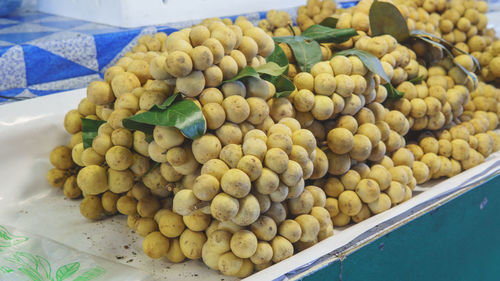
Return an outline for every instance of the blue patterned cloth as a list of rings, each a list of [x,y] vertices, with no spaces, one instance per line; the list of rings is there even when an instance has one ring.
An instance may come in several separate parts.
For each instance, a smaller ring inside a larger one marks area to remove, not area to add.
[[[176,23],[169,26],[160,26],[128,29],[93,23],[69,18],[40,13],[20,13],[0,18],[0,102],[8,101],[8,98],[28,98],[45,95],[61,91],[85,87],[92,81],[102,78],[105,71],[136,44],[138,37],[144,34],[151,34],[162,31],[168,34],[180,28],[193,24],[193,22]],[[254,22],[264,17],[266,13],[256,13],[248,15]]]
[[[165,26],[156,26],[128,29],[46,14],[29,12],[23,12],[0,18],[0,103],[8,101],[45,95],[67,90],[86,87],[90,82],[102,78],[105,71],[134,46],[137,42],[138,37],[144,34],[151,34],[162,31],[168,34],[180,28],[191,26],[196,21],[190,21],[172,24]],[[255,23],[266,16],[265,12],[244,15]],[[291,8],[288,12],[295,16],[296,10]]]

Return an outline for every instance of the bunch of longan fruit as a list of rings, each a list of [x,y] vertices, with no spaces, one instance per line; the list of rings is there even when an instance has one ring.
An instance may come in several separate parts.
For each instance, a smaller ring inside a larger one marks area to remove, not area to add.
[[[337,7],[336,3],[332,0],[308,0],[306,6],[300,6],[297,11],[297,24],[300,28],[303,31],[312,25],[321,23],[324,19],[331,16],[336,11]]]
[[[324,207],[326,196],[320,187],[305,184],[306,179],[323,177],[327,170],[328,161],[324,152],[317,147],[316,138],[295,119],[293,106],[287,98],[272,99],[276,91],[273,84],[252,76],[244,81],[222,82],[232,78],[247,65],[255,67],[265,63],[264,57],[274,51],[274,42],[263,30],[253,26],[247,19],[239,18],[234,24],[214,19],[203,21],[200,25],[165,36],[159,35],[141,37],[137,46],[114,66],[107,70],[104,81],[91,82],[87,90],[87,97],[81,101],[78,110],[72,110],[65,116],[65,129],[73,135],[70,145],[57,147],[51,154],[51,161],[55,167],[47,175],[50,184],[56,187],[64,186],[65,194],[71,198],[85,197],[79,207],[82,215],[91,220],[118,213],[126,215],[128,226],[144,237],[144,252],[152,258],[166,257],[173,262],[202,258],[207,265],[227,275],[248,276],[257,267],[261,269],[294,255],[294,246],[305,248],[302,244],[311,244],[333,235],[333,225],[328,212]],[[179,92],[199,106],[206,122],[207,133],[195,140],[188,140],[177,128],[155,126],[151,141],[144,132],[125,129],[122,120],[133,115],[142,113],[163,102],[175,92]],[[91,147],[85,148],[82,140],[81,117],[106,121],[98,130]]]
[[[500,90],[481,81],[478,86],[453,63],[458,63],[471,72],[476,71],[476,65],[469,55],[455,53],[454,61],[424,44],[401,45],[390,35],[370,37],[368,10],[373,1],[367,0],[350,9],[337,10],[334,1],[309,0],[298,12],[296,34],[332,15],[338,16],[338,28],[356,28],[359,35],[341,44],[321,44],[322,60],[306,72],[299,70],[290,46],[279,43],[289,61],[288,76],[297,88],[287,97],[275,98],[276,88],[272,83],[254,76],[226,83],[247,66],[257,67],[266,63],[266,57],[273,53],[275,44],[271,36],[290,36],[291,16],[282,11],[273,11],[256,27],[243,16],[235,20],[212,18],[168,35],[161,33],[140,36],[136,46],[105,73],[104,80],[90,83],[85,98],[65,116],[64,127],[72,136],[68,145],[56,147],[50,154],[51,169],[46,176],[50,186],[62,188],[65,196],[72,199],[83,198],[80,204],[81,214],[92,221],[116,214],[127,215],[127,226],[143,237],[143,251],[153,259],[166,257],[170,262],[181,262],[187,259],[200,259],[210,268],[230,276],[244,277],[285,259],[333,235],[334,227],[357,223],[410,199],[415,186],[437,178],[450,177],[481,163],[492,153],[500,149],[500,137],[495,131],[500,113]],[[457,45],[466,41],[473,52],[489,53],[495,44],[492,33],[483,27],[484,3],[472,1],[426,1],[394,2],[410,26],[438,34],[463,34],[445,29],[452,24],[471,39],[452,41]],[[205,133],[192,141],[174,127],[155,126],[151,137],[140,130],[124,128],[123,119],[148,111],[154,106],[162,104],[175,93],[199,106],[206,124]],[[370,71],[357,56],[332,55],[337,51],[354,47],[373,54],[378,58],[389,81]],[[103,121],[90,147],[83,144],[81,118]],[[390,83],[404,96],[395,100],[384,84]],[[424,58],[433,51],[435,61],[428,63]],[[467,19],[472,26],[464,30]]]

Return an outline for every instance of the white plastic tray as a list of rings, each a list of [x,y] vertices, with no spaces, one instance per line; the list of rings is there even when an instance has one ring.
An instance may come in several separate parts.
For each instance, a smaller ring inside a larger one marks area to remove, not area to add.
[[[46,183],[45,174],[51,167],[47,157],[54,146],[68,143],[69,136],[64,130],[62,125],[64,116],[67,111],[76,107],[80,99],[85,96],[85,89],[71,91],[8,104],[0,105],[0,177],[3,181],[0,185],[0,225],[5,224],[52,239],[81,251],[113,261],[125,264],[151,273],[155,280],[222,280],[233,280],[207,268],[201,261],[191,261],[179,264],[172,264],[165,260],[151,260],[142,253],[142,239],[128,228],[124,216],[117,216],[97,222],[89,222],[80,215],[78,207],[79,201],[66,200],[60,190],[53,189]],[[358,224],[342,229],[335,229],[335,235],[304,251],[276,265],[254,274],[246,279],[258,281],[288,278],[295,279],[305,270],[316,267],[327,259],[333,259],[340,252],[350,248],[359,246],[417,215],[438,204],[447,198],[463,192],[466,186],[480,181],[500,171],[500,153],[497,152],[488,158],[486,162],[453,178],[419,187],[414,198],[383,213],[372,217]]]
[[[306,0],[290,0],[286,1],[274,0],[253,0],[251,1],[239,0],[128,0],[38,0],[38,9],[42,12],[54,14],[89,21],[123,27],[135,27],[204,19],[204,18],[230,16],[242,14],[249,14],[261,11],[275,9],[285,9],[299,6],[305,4]]]

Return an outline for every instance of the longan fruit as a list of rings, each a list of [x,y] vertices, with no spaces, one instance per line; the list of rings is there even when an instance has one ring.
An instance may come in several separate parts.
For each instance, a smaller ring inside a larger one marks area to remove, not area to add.
[[[269,150],[273,148],[278,148],[284,151],[287,155],[290,154],[293,146],[292,137],[291,139],[291,134],[273,133],[268,136],[266,143],[267,147]],[[272,126],[269,131],[270,132],[272,132]],[[275,124],[273,127],[276,126]]]
[[[145,254],[149,257],[154,259],[158,259],[165,256],[169,250],[170,244],[169,240],[159,232],[157,230],[156,232],[152,232],[145,237],[143,243],[143,249]]]
[[[225,124],[220,127],[216,130],[216,135],[219,139],[221,142],[223,146],[225,146],[229,144],[240,144],[242,140],[243,137],[241,129],[235,124],[234,123],[226,122]]]
[[[223,74],[221,69],[217,65],[213,65],[204,70],[203,73],[205,79],[205,83],[206,87],[216,87],[220,85],[222,83],[223,79]]]
[[[82,191],[83,193],[92,195],[96,195],[104,192],[108,190],[108,179],[105,168],[95,165],[91,165],[81,169],[78,173],[77,178],[77,182],[78,186]]]
[[[273,256],[272,261],[275,263],[279,262],[288,258],[292,256],[294,251],[293,244],[285,238],[281,236],[277,236],[271,241],[271,245],[273,250]]]
[[[429,168],[429,175],[431,176],[439,171],[441,163],[439,158],[436,154],[432,153],[427,153],[423,155],[420,161],[421,161],[426,164]]]
[[[352,216],[356,214],[361,210],[362,204],[360,199],[356,193],[353,191],[347,190],[342,192],[339,196],[338,201],[340,211],[345,214],[349,216]]]
[[[293,106],[292,103],[286,98],[282,97],[280,98],[276,98],[268,101],[270,108],[270,116],[275,122],[279,122],[281,119],[289,117],[293,117],[295,115],[295,111]]]
[[[405,186],[398,182],[394,181],[392,181],[390,187],[385,191],[388,196],[390,197],[392,204],[396,204],[401,202],[404,200],[405,194],[405,190],[406,192]]]
[[[257,27],[252,27],[247,29],[243,30],[243,35],[246,36],[251,37],[257,44],[259,52],[265,48],[267,44],[271,43],[267,40],[269,36],[261,29]]]
[[[485,133],[480,133],[475,135],[478,141],[478,144],[477,151],[482,154],[485,158],[489,156],[493,151],[494,145],[494,141],[492,137],[489,134]]]
[[[270,85],[265,80],[258,78],[253,77],[249,77],[246,82],[246,93],[247,97],[252,97],[259,98],[263,100],[268,100],[270,97]]]
[[[344,154],[336,154],[330,151],[327,153],[327,157],[329,161],[329,165],[328,172],[332,175],[341,175],[347,172],[349,169],[351,165],[351,159],[349,154],[348,153]]]
[[[226,252],[228,253],[223,254],[219,257],[218,264],[218,268],[221,272],[221,273],[225,275],[232,276],[236,275],[240,270],[243,264],[243,259],[240,258],[235,255],[231,252]]]
[[[82,195],[82,191],[81,190],[78,186],[76,182],[76,176],[69,176],[64,182],[63,188],[63,192],[66,197],[70,199],[75,199],[81,196]],[[56,184],[52,183],[50,184],[53,186]],[[65,177],[64,173],[62,177]],[[59,182],[56,183],[59,184]]]
[[[259,202],[255,196],[251,194],[249,194],[243,198],[239,199],[239,209],[237,215],[231,220],[235,223],[240,226],[246,226],[251,224],[257,220],[259,216],[260,212],[260,206]]]
[[[369,203],[373,202],[378,199],[378,198],[380,194],[380,188],[378,184],[375,180],[369,179],[363,179],[359,181],[359,182],[356,186],[355,191],[356,193],[359,197],[364,203]]]
[[[366,178],[368,175],[370,171],[370,167],[366,164],[362,162],[361,162],[352,166],[351,169],[355,171],[359,174],[361,178]]]
[[[257,247],[256,251],[252,257],[250,257],[251,262],[255,264],[256,265],[261,265],[271,261],[273,254],[273,250],[271,246],[268,242],[263,241],[259,241],[257,245]]]
[[[392,158],[394,165],[398,166],[399,165],[403,165],[407,166],[411,168],[413,164],[414,160],[414,156],[410,150],[405,148],[401,148],[399,149],[393,153]]]
[[[319,187],[311,185],[305,187],[305,190],[309,191],[313,197],[313,206],[317,206],[322,207],[325,205],[326,197],[326,195],[324,191]]]
[[[226,117],[228,120],[237,124],[241,123],[249,117],[250,113],[250,107],[247,101],[242,97],[237,95],[233,95],[228,97],[223,100],[222,105],[226,113]]]
[[[206,235],[202,232],[196,232],[189,229],[186,229],[181,235],[179,239],[180,248],[182,252],[187,258],[192,259],[197,259],[201,258],[202,247],[206,240]]]
[[[293,97],[293,102],[295,107],[297,111],[302,112],[308,112],[312,110],[314,106],[315,102],[315,97],[313,92],[307,89],[300,89]]]
[[[137,212],[137,200],[134,198],[130,196],[123,196],[118,199],[117,204],[117,209],[121,214],[130,215],[128,216],[135,215]]]
[[[75,109],[76,110],[71,110],[65,115],[64,122],[64,127],[68,133],[73,134],[80,132],[82,127],[82,123],[81,119],[83,116]]]
[[[387,168],[382,165],[378,164],[372,166],[369,173],[368,172],[367,178],[375,181],[378,183],[380,190],[384,191],[385,190],[389,187],[391,180],[392,182],[392,177],[390,173]]]
[[[272,170],[267,168],[263,168],[260,177],[258,177],[255,181],[255,187],[260,193],[265,194],[269,194],[273,192],[278,188],[279,182],[279,178],[277,174],[273,171]]]
[[[250,178],[242,171],[238,169],[230,169],[222,176],[221,181],[221,187],[223,191],[234,197],[238,198],[242,198],[246,196],[250,190],[251,186]]]
[[[367,204],[363,204],[362,208],[359,213],[354,216],[352,216],[352,220],[356,223],[358,223],[370,217],[371,216],[371,212]]]
[[[189,38],[192,45],[194,47],[200,46],[203,42],[209,38],[210,38],[210,30],[206,27],[202,25],[199,25],[192,27],[190,32],[189,33]]]
[[[53,166],[59,169],[64,170],[68,169],[74,166],[75,163],[72,160],[72,150],[69,148],[65,146],[56,146],[51,152],[49,158],[50,161]]]
[[[371,143],[369,138],[364,135],[359,134],[355,134],[353,138],[353,144],[354,144],[352,149],[349,153],[349,156],[353,159],[359,161],[363,161],[367,159],[370,155],[372,147]]]
[[[196,70],[182,77],[178,77],[176,81],[176,86],[177,90],[183,94],[188,97],[195,97],[199,95],[203,90],[205,86],[205,78],[202,71]]]
[[[224,123],[226,119],[226,114],[223,107],[220,104],[216,103],[208,103],[203,106],[202,111],[207,123],[208,128],[212,130],[216,130],[221,127]]]
[[[361,179],[361,177],[359,173],[355,170],[352,169],[348,171],[340,177],[340,180],[344,188],[348,190],[354,190],[356,186],[359,182]]]
[[[329,63],[332,68],[335,75],[336,76],[341,75],[339,74],[349,75],[351,74],[352,66],[351,62],[348,57],[342,56],[336,56],[332,57]]]
[[[330,73],[321,73],[317,75],[316,75],[314,79],[314,91],[316,94],[330,96],[335,92],[336,86],[336,81],[334,76]]]
[[[349,76],[344,74],[340,74],[335,76],[336,86],[336,93],[345,98],[350,97],[354,90],[355,86],[354,80]]]
[[[298,197],[289,199],[288,204],[289,211],[294,215],[302,214],[306,214],[310,212],[310,211],[314,205],[315,201],[315,199],[312,192],[304,189],[304,191]]]
[[[316,95],[315,97],[314,95],[314,104],[311,110],[311,112],[315,119],[320,120],[327,120],[333,114],[334,110],[334,104],[331,98],[324,96],[320,95]]]
[[[392,203],[390,198],[387,194],[383,193],[381,193],[379,197],[376,201],[373,202],[368,204],[368,206],[371,212],[375,214],[378,214],[389,209],[390,208]]]
[[[236,232],[235,232],[231,238],[230,243],[231,250],[237,257],[244,258],[249,258],[256,252],[258,243],[257,238],[254,233],[248,230],[241,230]]]
[[[413,174],[417,182],[417,184],[421,184],[426,182],[430,177],[430,171],[428,166],[423,162],[419,161],[415,161],[412,168]]]
[[[392,181],[396,181],[406,185],[410,180],[408,174],[405,169],[404,166],[396,166],[389,169],[388,169],[391,175]]]
[[[338,215],[337,215],[332,218],[332,223],[333,221],[334,226],[339,226],[339,227],[347,225],[351,221],[351,217],[341,212],[339,212]]]
[[[205,135],[193,141],[192,146],[192,151],[195,158],[199,163],[203,164],[212,159],[215,159],[219,156],[222,146],[219,140],[216,136],[209,134],[205,134]]]
[[[205,88],[199,96],[198,98],[202,105],[205,105],[209,103],[213,103],[222,104],[224,97],[222,93],[219,89],[215,88]],[[227,85],[231,83],[227,83],[223,85]]]
[[[405,116],[400,112],[395,110],[392,110],[387,113],[384,121],[388,124],[390,128],[396,132],[401,135],[405,135],[408,132],[409,126],[408,122]]]
[[[246,36],[242,36],[241,41],[239,48],[240,51],[244,54],[247,61],[248,62],[255,58],[258,52],[259,48],[256,42],[252,37]]]
[[[104,105],[112,103],[115,99],[115,95],[114,95],[111,87],[108,83],[101,81],[94,81],[89,84],[87,88],[87,98],[90,103],[97,105]]]
[[[303,191],[304,190],[305,182],[303,177],[299,179],[299,180],[295,185],[291,186],[288,187],[288,192],[287,199],[294,198],[298,197]]]
[[[373,147],[374,146],[381,140],[381,135],[380,131],[376,125],[371,123],[364,123],[358,127],[357,134],[360,134],[366,136],[370,141]]]
[[[460,161],[469,158],[470,150],[470,148],[468,142],[464,140],[460,139],[455,139],[451,141],[452,149],[452,155],[453,159]]]
[[[202,174],[196,178],[195,182],[192,189],[195,196],[199,199],[205,201],[209,201],[213,199],[218,193],[220,189],[219,187],[219,183],[218,179],[214,176],[209,174]]]
[[[247,121],[254,125],[256,125],[261,124],[269,115],[269,108],[264,100],[260,98],[256,97],[251,97],[247,99],[247,101],[250,111]]]
[[[319,232],[320,230],[320,225],[318,221],[314,216],[306,214],[305,214],[298,216],[295,218],[295,222],[297,222],[300,226],[301,230],[301,234],[300,241],[305,242],[312,242],[316,240]]]
[[[221,70],[223,74],[223,79],[226,80],[230,79],[237,75],[238,71],[238,66],[235,60],[230,56],[225,55],[220,61],[218,65]]]
[[[93,195],[89,195],[84,198],[80,204],[80,213],[86,218],[90,220],[97,220],[104,212],[104,210],[101,203],[101,199],[97,196]]]
[[[220,221],[224,221],[229,220],[236,216],[239,209],[239,204],[238,200],[232,197],[225,193],[219,193],[214,197],[210,206],[212,216]]]

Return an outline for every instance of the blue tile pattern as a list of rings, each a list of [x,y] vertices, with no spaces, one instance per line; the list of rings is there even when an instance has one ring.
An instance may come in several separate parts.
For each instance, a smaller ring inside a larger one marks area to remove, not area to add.
[[[151,34],[161,31],[169,34],[181,28],[193,25],[200,21],[190,21],[174,23],[166,25],[127,29],[35,12],[19,12],[0,19],[0,103],[50,94],[71,89],[86,87],[92,81],[102,79],[105,71],[136,44],[138,37],[144,34]],[[258,20],[266,17],[266,11],[244,15],[256,24]],[[296,13],[296,9],[289,9],[292,15]],[[230,17],[233,21],[237,16]]]

